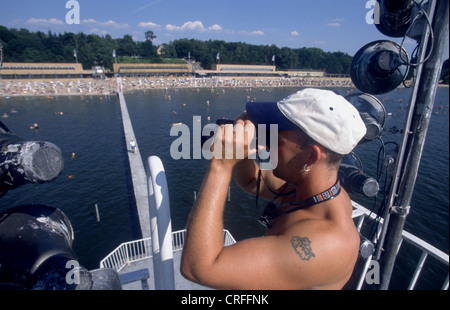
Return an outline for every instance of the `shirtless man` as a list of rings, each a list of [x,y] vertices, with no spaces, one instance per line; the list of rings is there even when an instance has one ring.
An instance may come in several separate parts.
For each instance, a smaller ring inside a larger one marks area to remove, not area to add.
[[[245,144],[246,159],[211,159],[200,194],[189,217],[186,240],[182,258],[181,272],[186,278],[209,287],[225,289],[341,289],[349,280],[357,259],[360,239],[351,217],[352,209],[350,198],[337,181],[338,168],[343,155],[350,153],[366,133],[366,128],[356,109],[342,97],[326,90],[305,89],[276,103],[248,103],[246,113],[235,122],[243,124],[278,124],[278,164],[274,170],[262,171],[262,178],[258,177],[260,171],[258,165],[248,157],[253,150],[247,151],[247,146],[255,133],[247,132],[242,139],[236,134],[233,139],[235,145]],[[229,183],[232,177],[246,191],[256,195],[260,179],[259,196],[279,205],[276,210],[265,212],[265,221],[269,227],[264,237],[246,239],[227,247],[223,247],[222,216]],[[222,126],[222,141],[226,131]]]

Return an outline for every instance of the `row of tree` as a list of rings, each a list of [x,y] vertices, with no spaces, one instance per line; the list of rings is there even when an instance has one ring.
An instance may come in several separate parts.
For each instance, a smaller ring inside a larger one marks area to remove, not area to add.
[[[73,33],[54,34],[56,33],[31,32],[26,29],[9,29],[0,25],[0,39],[3,43],[4,62],[72,62],[76,60],[83,64],[83,68],[90,68],[97,63],[101,63],[108,69],[112,69],[114,61],[126,61],[162,63],[170,59],[190,58],[196,61],[205,69],[211,69],[212,65],[219,62],[229,64],[276,65],[278,70],[301,69],[314,69],[323,70],[331,74],[349,74],[352,59],[350,55],[340,52],[326,52],[317,48],[280,48],[275,45],[254,45],[241,42],[227,42],[219,40],[212,40],[204,41],[192,39],[179,39],[163,45],[158,48],[152,42],[156,37],[150,29],[145,34],[145,42],[134,41],[131,35],[125,35],[121,38],[113,39],[110,35],[100,36],[95,34]],[[448,59],[443,67],[443,80],[448,83]],[[113,50],[116,50],[117,60],[113,56]]]
[[[279,70],[298,69],[317,69],[324,70],[329,73],[338,74],[348,74],[349,72],[352,57],[347,54],[340,52],[329,53],[317,48],[303,48],[293,49],[285,47],[280,48],[275,45],[255,45],[239,42],[228,42],[216,40],[203,41],[192,39],[178,39],[164,46],[163,54],[168,58],[190,55],[192,58],[201,63],[204,68],[209,68],[217,62],[229,64],[272,65],[275,64]]]
[[[49,31],[47,34],[42,32],[31,32],[26,29],[9,29],[0,25],[0,39],[3,44],[4,62],[51,62],[56,63],[77,61],[83,64],[83,68],[90,68],[97,63],[103,63],[104,66],[111,69],[115,58],[111,57],[114,49],[117,55],[128,55],[133,56],[138,55],[150,60],[155,60],[156,50],[150,39],[143,42],[134,42],[133,38],[129,35],[125,35],[123,38],[115,39],[108,35],[103,37],[93,34],[87,35],[83,33],[73,34],[75,33],[54,34]]]
[[[124,35],[123,38],[113,39],[110,35],[100,36],[95,34],[73,33],[30,32],[26,29],[9,29],[0,25],[0,39],[3,43],[4,57],[4,62],[71,62],[75,61],[74,49],[76,53],[76,59],[86,68],[90,68],[96,63],[102,62],[105,67],[111,69],[114,62],[113,51],[114,49],[119,61],[124,58],[142,62],[161,62],[168,58],[190,58],[197,61],[205,69],[210,69],[214,63],[241,64],[276,65],[279,70],[296,69],[318,69],[325,70],[329,73],[348,74],[352,56],[339,52],[331,53],[315,48],[305,48],[293,49],[284,47],[280,48],[274,45],[255,45],[239,42],[233,43],[217,40],[202,41],[193,39],[179,39],[163,45],[160,49],[161,53],[157,53],[158,47],[151,42],[156,38],[151,30],[146,32],[146,40],[142,42],[136,41],[129,35]]]

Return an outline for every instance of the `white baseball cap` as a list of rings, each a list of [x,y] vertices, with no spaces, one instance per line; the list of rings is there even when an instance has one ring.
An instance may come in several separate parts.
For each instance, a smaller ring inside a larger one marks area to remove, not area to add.
[[[278,102],[248,102],[246,108],[248,117],[255,125],[264,124],[268,126],[271,124],[277,124],[280,131],[285,130],[292,130],[300,128],[311,138],[318,143],[328,149],[336,153],[344,155],[350,153],[356,146],[366,133],[366,127],[357,109],[343,97],[331,91],[327,90],[307,88],[299,91]]]

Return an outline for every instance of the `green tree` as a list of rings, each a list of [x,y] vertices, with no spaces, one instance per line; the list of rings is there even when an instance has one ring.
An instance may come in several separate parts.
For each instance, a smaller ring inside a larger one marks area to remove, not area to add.
[[[149,30],[145,32],[145,40],[147,41],[151,41],[151,42],[155,39],[157,38],[154,34],[152,30]]]
[[[136,45],[131,35],[124,35],[122,39],[118,39],[118,54],[122,56],[135,56],[138,54],[138,50]]]

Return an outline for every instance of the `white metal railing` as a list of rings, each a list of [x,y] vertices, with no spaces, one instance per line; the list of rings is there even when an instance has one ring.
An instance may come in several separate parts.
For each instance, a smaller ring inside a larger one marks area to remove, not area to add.
[[[110,268],[119,271],[125,266],[130,263],[152,257],[151,238],[146,238],[129,242],[123,243],[114,250],[100,262],[100,268]],[[449,262],[449,255],[445,253],[426,242],[420,239],[405,230],[402,235],[404,241],[414,246],[414,248],[421,252],[421,256],[418,262],[414,273],[409,284],[408,289],[413,290],[424,267],[424,263],[429,256],[436,258],[439,263],[445,266],[448,272]],[[352,215],[355,221],[358,231],[361,229],[365,219],[376,220],[376,215],[357,203],[353,202],[354,211]],[[178,251],[183,249],[185,240],[186,230],[181,230],[172,233],[172,245],[173,251]],[[364,283],[365,277],[369,268],[372,257],[369,257],[361,272],[358,276],[359,277],[356,289],[361,289]],[[236,243],[235,240],[228,230],[224,230],[224,247]],[[449,277],[447,271],[447,277],[442,286],[444,290],[449,289]],[[379,225],[378,235],[380,233],[381,225]]]
[[[449,261],[449,255],[440,250],[419,238],[406,231],[403,231],[402,236],[402,241],[405,241],[410,244],[416,249],[421,252],[421,256],[418,262],[414,273],[408,286],[408,290],[413,290],[424,267],[425,260],[430,256],[436,258],[439,263],[447,267],[447,276],[442,286],[443,291],[449,289],[449,277],[448,273]],[[355,221],[358,231],[360,231],[365,219],[368,218],[372,220],[376,220],[376,215],[367,209],[355,202],[353,202],[354,211],[352,216]],[[361,273],[360,274],[357,289],[361,289],[367,272],[370,266],[370,261],[372,257],[369,257]],[[379,225],[375,238],[378,238],[381,229],[381,225]],[[403,242],[402,242],[398,250],[399,252]],[[375,239],[370,241],[375,242]],[[382,219],[380,221],[382,224]]]
[[[100,268],[108,268],[113,269],[119,272],[127,264],[152,257],[151,237],[123,243],[114,250],[100,262]],[[183,249],[185,240],[186,230],[181,230],[172,233],[172,247],[173,251],[178,251]],[[224,230],[224,246],[232,245],[237,242],[235,240],[228,230]]]

